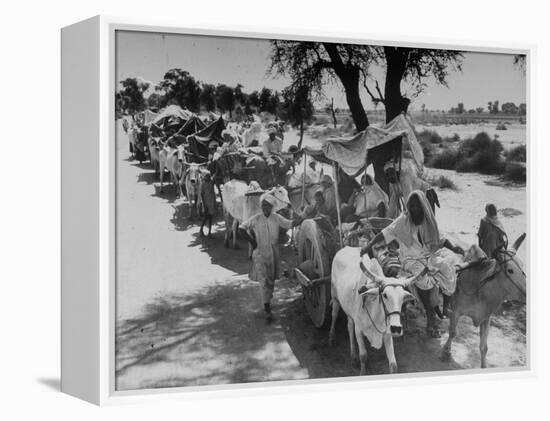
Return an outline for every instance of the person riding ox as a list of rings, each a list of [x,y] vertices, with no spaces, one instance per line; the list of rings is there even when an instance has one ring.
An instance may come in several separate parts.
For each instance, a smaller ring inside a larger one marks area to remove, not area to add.
[[[428,267],[429,271],[426,275],[418,278],[415,282],[420,297],[426,309],[428,321],[428,328],[433,336],[438,336],[438,330],[435,326],[435,308],[437,304],[434,300],[438,296],[430,293],[439,290],[443,293],[445,310],[449,304],[449,298],[456,289],[456,271],[455,266],[457,259],[455,253],[463,255],[464,251],[461,247],[453,245],[450,241],[441,235],[432,209],[424,193],[420,191],[413,191],[409,196],[405,205],[405,210],[388,226],[377,235],[361,250],[361,254],[369,253],[372,257],[373,246],[383,241],[389,244],[395,240],[399,245],[399,254],[403,270],[412,274],[420,273],[424,268]]]
[[[506,233],[502,224],[497,215],[497,210],[494,204],[488,204],[485,209],[486,211],[486,216],[481,220],[478,232],[479,246],[489,257],[494,257],[499,250],[507,250],[508,241]]]

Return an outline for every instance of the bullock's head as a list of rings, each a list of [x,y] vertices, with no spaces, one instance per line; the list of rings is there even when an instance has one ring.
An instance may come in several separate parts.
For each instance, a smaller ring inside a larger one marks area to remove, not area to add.
[[[408,278],[397,278],[384,276],[378,262],[374,259],[371,261],[366,255],[360,265],[362,270],[369,279],[374,282],[375,286],[368,288],[365,286],[361,287],[358,292],[363,298],[363,306],[368,312],[367,306],[369,301],[377,301],[382,308],[384,314],[385,326],[385,332],[395,337],[403,336],[403,329],[401,319],[402,308],[403,304],[410,301],[414,301],[414,296],[406,290],[416,279],[418,276],[422,276],[424,272]]]
[[[516,255],[517,251],[523,242],[526,236],[525,232],[516,240],[510,249],[506,250],[500,250],[496,252],[496,258],[500,265],[502,273],[499,280],[503,288],[507,291],[507,295],[506,299],[510,301],[517,301],[523,303],[526,301],[526,275],[523,269],[523,265],[521,261]]]
[[[266,192],[275,198],[273,211],[276,212],[282,209],[286,208],[290,206],[290,202],[287,190],[281,186],[277,186]]]
[[[186,173],[187,179],[192,185],[198,184],[201,179],[201,167],[205,165],[206,164],[191,163],[187,164],[186,163],[187,168]]]

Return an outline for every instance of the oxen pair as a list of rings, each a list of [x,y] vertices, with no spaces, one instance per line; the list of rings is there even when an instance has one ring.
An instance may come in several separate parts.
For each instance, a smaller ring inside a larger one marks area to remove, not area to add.
[[[331,283],[332,305],[332,321],[329,342],[333,344],[335,332],[335,323],[341,307],[347,315],[352,360],[357,358],[355,340],[358,344],[361,374],[366,374],[367,353],[364,340],[365,336],[374,348],[379,348],[384,344],[389,364],[390,373],[398,371],[393,346],[393,337],[402,335],[401,312],[404,303],[414,300],[414,296],[405,289],[413,287],[415,280],[424,275],[429,269],[428,267],[415,276],[407,278],[392,278],[384,276],[378,261],[365,255],[361,258],[359,248],[345,247],[336,254],[332,266]],[[487,367],[487,340],[491,317],[504,301],[516,301],[525,304],[526,294],[526,277],[516,253],[526,237],[523,233],[510,249],[500,251],[494,260],[484,256],[477,245],[472,246],[465,255],[482,257],[458,266],[457,288],[451,298],[451,308],[449,330],[449,336],[442,350],[442,359],[450,359],[452,342],[456,335],[457,325],[461,316],[470,316],[475,326],[480,326],[480,342],[481,368]],[[432,310],[428,304],[426,311]]]

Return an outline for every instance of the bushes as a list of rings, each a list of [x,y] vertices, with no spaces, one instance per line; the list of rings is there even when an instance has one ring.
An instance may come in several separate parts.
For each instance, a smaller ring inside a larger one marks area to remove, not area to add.
[[[524,165],[513,163],[506,163],[503,178],[506,180],[515,182],[519,182],[526,183],[526,168]]]
[[[516,147],[515,147],[505,153],[507,162],[526,162],[527,155],[526,151],[526,147],[525,145],[521,145]]]
[[[424,130],[416,135],[420,143],[423,147],[432,144],[441,144],[443,141],[442,137],[436,132],[431,130]]]
[[[502,156],[503,148],[501,143],[497,140],[492,140],[487,133],[483,132],[472,138],[465,139],[457,149],[445,149],[440,153],[431,157],[428,163],[429,166],[442,169],[451,169],[460,172],[478,172],[484,174],[503,174],[505,167]]]
[[[432,156],[429,160],[427,164],[430,167],[441,169],[455,170],[460,158],[458,150],[449,149],[445,149],[444,151],[438,154]]]

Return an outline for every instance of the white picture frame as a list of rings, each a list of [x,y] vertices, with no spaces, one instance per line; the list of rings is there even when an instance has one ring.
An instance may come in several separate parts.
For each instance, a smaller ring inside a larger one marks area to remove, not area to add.
[[[536,234],[527,218],[529,252],[526,264],[528,280],[527,366],[516,369],[489,369],[450,373],[442,372],[328,379],[193,387],[117,392],[114,386],[115,319],[115,187],[114,130],[115,52],[114,34],[118,30],[255,38],[338,41],[352,43],[442,48],[484,52],[523,54],[527,55],[527,109],[528,181],[533,173],[531,116],[534,111],[532,65],[535,49],[532,45],[516,45],[481,42],[463,44],[456,40],[405,39],[397,37],[390,40],[371,35],[334,32],[315,33],[298,29],[284,33],[275,28],[236,27],[229,25],[210,27],[196,27],[175,22],[97,16],[62,29],[62,312],[62,365],[61,388],[63,392],[99,405],[164,400],[252,395],[275,391],[279,393],[294,393],[298,391],[325,391],[337,388],[374,387],[434,382],[477,381],[481,379],[502,379],[530,376],[536,374],[536,362],[533,350],[533,332],[535,308],[536,281],[528,276],[534,266],[532,248]],[[527,202],[532,203],[532,185],[527,182]]]

